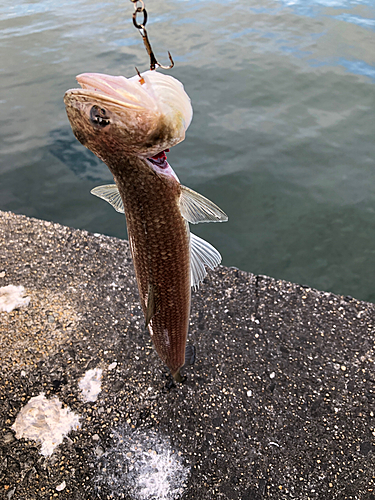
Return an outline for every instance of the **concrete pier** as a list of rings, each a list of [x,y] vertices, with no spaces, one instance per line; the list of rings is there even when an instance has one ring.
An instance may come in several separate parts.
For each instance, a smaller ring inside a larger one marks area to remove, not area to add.
[[[375,305],[340,296],[222,266],[209,274],[199,291],[193,294],[189,343],[196,345],[197,359],[194,367],[185,368],[186,382],[168,389],[169,375],[154,351],[141,312],[128,242],[18,215],[0,212],[0,286],[23,286],[30,303],[0,314],[0,499],[26,500],[49,499],[183,499],[196,500],[229,499],[250,500],[273,499],[344,499],[375,500],[375,367],[374,363]],[[56,400],[79,417],[79,423],[48,456],[41,454],[41,442],[15,436],[14,421],[29,401],[43,393],[47,400]],[[85,400],[78,383],[90,369],[102,369],[101,389],[95,402]]]

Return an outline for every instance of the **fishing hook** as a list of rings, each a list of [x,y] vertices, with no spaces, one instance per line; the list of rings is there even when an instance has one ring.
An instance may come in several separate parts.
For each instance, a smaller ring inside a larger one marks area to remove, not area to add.
[[[148,38],[146,28],[145,30],[144,25],[142,31],[140,31],[143,41],[147,51],[150,58],[150,70],[155,70],[157,66],[163,69],[169,69],[173,68],[174,64],[174,62],[171,55],[169,51],[168,52],[169,59],[171,64],[169,66],[165,66],[161,64],[157,61],[152,49]]]
[[[147,12],[145,8],[142,0],[131,0],[134,4],[136,1],[140,1],[142,5],[140,8],[135,6],[135,10],[133,14],[133,22],[134,26],[138,29],[142,37],[145,47],[150,58],[150,70],[154,70],[158,67],[165,69],[170,69],[174,67],[174,62],[171,55],[169,51],[168,52],[169,59],[171,64],[169,66],[165,66],[159,63],[156,58],[152,49],[147,33],[145,26],[147,22]],[[143,20],[142,24],[139,24],[136,19],[137,13],[141,13],[139,12],[143,12]]]

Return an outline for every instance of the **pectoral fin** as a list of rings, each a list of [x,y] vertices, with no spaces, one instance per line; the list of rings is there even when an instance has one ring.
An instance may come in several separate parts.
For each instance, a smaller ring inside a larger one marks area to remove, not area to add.
[[[195,224],[203,222],[224,222],[228,220],[227,216],[217,205],[198,193],[186,187],[181,185],[180,206],[181,215],[189,222]]]
[[[213,270],[221,261],[221,255],[212,245],[195,235],[190,233],[191,263],[191,285],[195,291],[199,287],[199,283],[202,282],[207,274],[205,265]]]
[[[99,186],[91,190],[90,193],[106,201],[118,212],[124,214],[124,208],[120,193],[115,183],[110,185]]]

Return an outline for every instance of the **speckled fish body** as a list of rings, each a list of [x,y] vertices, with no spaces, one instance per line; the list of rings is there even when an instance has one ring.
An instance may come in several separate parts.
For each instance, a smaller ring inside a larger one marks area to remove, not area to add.
[[[67,91],[64,98],[68,116],[73,130],[78,140],[106,163],[113,175],[116,184],[95,188],[92,193],[106,200],[119,212],[125,213],[130,244],[143,311],[155,347],[159,356],[169,368],[176,380],[180,380],[180,368],[184,365],[186,341],[188,332],[191,290],[201,282],[206,274],[205,266],[214,267],[220,262],[220,255],[210,244],[191,234],[188,222],[227,221],[225,214],[210,201],[180,184],[176,175],[166,160],[164,150],[183,140],[192,116],[190,100],[179,82],[173,78],[153,71],[129,79],[97,74],[84,74],[76,77],[82,88]]]
[[[131,250],[144,314],[154,344],[159,356],[169,368],[174,376],[178,378],[177,373],[184,363],[186,342],[188,330],[191,288],[190,283],[190,232],[187,224],[181,215],[178,202],[181,189],[176,178],[155,173],[141,158],[130,158],[126,166],[122,163],[122,168],[116,169],[111,165],[112,172],[116,171],[115,180],[123,201]]]

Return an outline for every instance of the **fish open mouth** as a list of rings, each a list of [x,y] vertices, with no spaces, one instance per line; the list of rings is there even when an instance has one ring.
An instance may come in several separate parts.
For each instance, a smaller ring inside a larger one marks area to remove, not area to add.
[[[165,169],[169,167],[169,165],[167,159],[166,152],[169,152],[169,149],[167,149],[163,151],[153,156],[154,157],[147,158],[150,162],[160,168]]]
[[[166,149],[150,157],[147,157],[146,160],[151,164],[151,168],[157,173],[173,177],[179,182],[179,180],[176,174],[172,168],[169,164],[167,160],[166,152],[169,152],[169,149]]]

